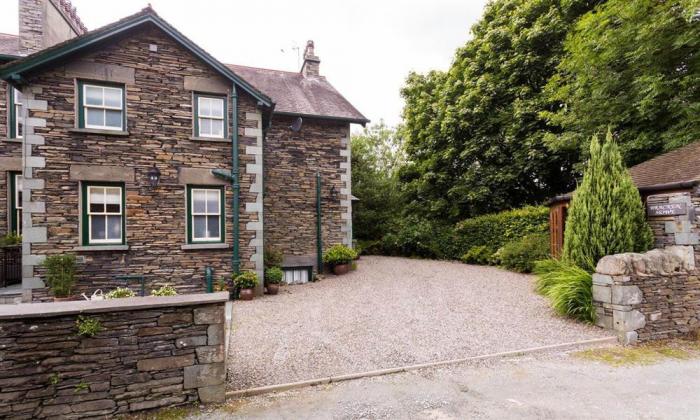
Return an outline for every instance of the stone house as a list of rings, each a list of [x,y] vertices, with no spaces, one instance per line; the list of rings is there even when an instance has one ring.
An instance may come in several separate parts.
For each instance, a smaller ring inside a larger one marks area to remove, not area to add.
[[[654,248],[663,248],[674,245],[695,247],[700,256],[700,229],[698,225],[700,218],[700,140],[632,167],[628,169],[647,209],[647,219],[654,233],[655,241]],[[558,256],[563,248],[566,217],[571,194],[565,194],[550,200],[550,242],[552,255]]]
[[[87,30],[66,0],[19,0],[19,36],[0,35],[0,122],[0,173],[0,211],[8,216],[0,219],[0,232],[22,233],[22,286],[25,298],[45,295],[42,262],[47,255],[70,253],[78,257],[79,292],[128,284],[124,276],[143,277],[148,288],[169,282],[185,293],[205,290],[205,268],[212,268],[215,279],[239,270],[254,270],[262,277],[264,248],[269,245],[283,253],[286,280],[305,282],[319,266],[319,250],[336,243],[352,244],[349,125],[369,122],[321,75],[312,40],[307,43],[302,70],[294,73],[221,63],[166,22],[150,8],[93,31]]]

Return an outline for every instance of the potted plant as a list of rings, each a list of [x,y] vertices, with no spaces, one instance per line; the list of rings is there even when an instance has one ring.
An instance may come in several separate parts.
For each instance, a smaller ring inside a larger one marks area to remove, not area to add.
[[[339,275],[346,274],[350,269],[350,262],[354,260],[356,256],[356,252],[347,246],[341,244],[337,244],[328,249],[323,256],[323,262],[332,266],[334,274]]]
[[[246,271],[233,278],[234,284],[240,289],[239,295],[240,300],[252,300],[254,296],[254,288],[258,283],[258,278],[256,273],[252,271]]]
[[[66,301],[74,299],[72,295],[75,279],[76,263],[75,256],[71,254],[57,255],[48,256],[44,261],[43,266],[46,270],[46,282],[54,296],[54,301]]]
[[[279,267],[272,267],[265,270],[265,282],[268,295],[274,295],[278,294],[279,288],[279,284],[281,283],[283,276],[283,270]]]

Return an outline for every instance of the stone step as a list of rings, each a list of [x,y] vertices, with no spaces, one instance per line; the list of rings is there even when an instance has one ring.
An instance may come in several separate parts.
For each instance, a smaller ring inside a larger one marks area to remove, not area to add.
[[[22,303],[22,293],[20,292],[21,293],[11,294],[4,294],[0,295],[0,304],[18,304]]]

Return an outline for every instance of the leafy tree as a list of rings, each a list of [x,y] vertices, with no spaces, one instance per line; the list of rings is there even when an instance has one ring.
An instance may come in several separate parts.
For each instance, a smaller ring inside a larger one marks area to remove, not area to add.
[[[640,195],[623,163],[619,148],[612,138],[612,134],[608,132],[605,142],[601,146],[597,137],[593,137],[590,144],[590,158],[581,184],[574,193],[569,210],[565,233],[563,256],[565,260],[591,272],[595,270],[595,265],[599,259],[606,255],[624,252],[643,252],[651,247],[653,236],[650,228],[646,222],[644,209]]]
[[[575,184],[571,156],[567,151],[552,153],[545,144],[544,137],[550,128],[540,115],[551,103],[541,91],[555,72],[563,54],[563,41],[576,19],[598,3],[593,0],[497,0],[488,4],[483,19],[472,28],[473,39],[457,51],[453,64],[447,72],[432,72],[425,75],[410,74],[402,91],[406,104],[403,112],[408,163],[401,173],[412,213],[454,221],[471,216],[543,201],[554,194],[572,189]]]
[[[353,135],[351,141],[352,155],[352,192],[359,200],[353,203],[353,225],[354,237],[361,240],[380,240],[388,230],[394,219],[398,217],[401,213],[402,200],[397,175],[398,169],[404,162],[402,140],[395,130],[386,126],[383,121],[364,130],[361,134]]]
[[[565,44],[566,53],[558,68],[558,72],[549,82],[546,91],[555,108],[542,114],[552,126],[552,133],[547,135],[547,142],[557,151],[581,151],[584,155],[590,136],[611,127],[628,166],[648,159],[660,153],[700,139],[700,21],[692,18],[700,6],[699,0],[609,0],[581,18],[567,38]]]

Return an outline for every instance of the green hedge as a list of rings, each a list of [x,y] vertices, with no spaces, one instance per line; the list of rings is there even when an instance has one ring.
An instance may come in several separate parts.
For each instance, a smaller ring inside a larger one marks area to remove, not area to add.
[[[459,257],[474,247],[484,246],[495,252],[507,243],[517,240],[529,234],[548,233],[549,209],[543,206],[529,206],[521,208],[476,217],[459,222],[454,229],[458,248],[462,251]]]

